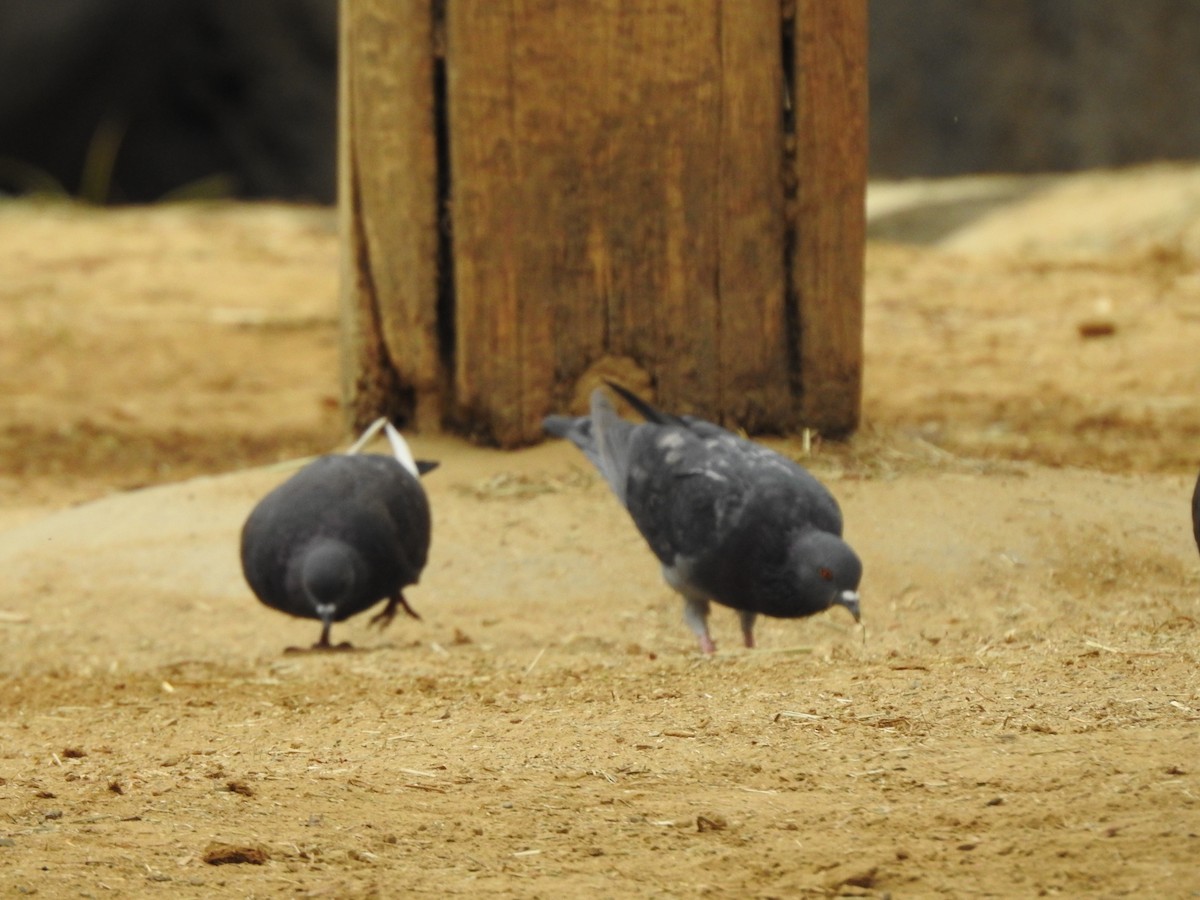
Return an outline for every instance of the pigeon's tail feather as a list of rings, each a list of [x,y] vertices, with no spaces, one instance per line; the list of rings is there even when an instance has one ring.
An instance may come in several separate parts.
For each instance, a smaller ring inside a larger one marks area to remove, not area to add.
[[[379,417],[368,426],[361,435],[345,452],[348,455],[354,455],[360,452],[388,423],[387,417]]]
[[[639,426],[620,418],[610,401],[601,389],[597,388],[591,395],[591,420],[597,452],[598,461],[589,454],[622,504],[626,505],[626,488],[629,473],[632,439],[635,431]]]
[[[417,464],[406,441],[397,429],[389,422],[385,421],[383,428],[394,455],[398,462],[414,477],[419,477],[420,472]]]
[[[577,448],[581,450],[592,464],[603,473],[603,465],[595,439],[591,419],[587,417],[574,417],[559,415],[549,415],[543,421],[543,428],[550,435],[571,441]]]
[[[560,415],[551,415],[544,418],[543,423],[543,429],[549,434],[555,437],[572,440],[577,443],[572,434],[579,420],[575,417]]]
[[[569,440],[580,449],[606,480],[621,502],[625,504],[625,492],[628,475],[631,438],[636,425],[620,418],[602,389],[598,388],[591,394],[591,415],[583,417],[552,415],[543,419],[543,428],[550,435]]]
[[[345,451],[346,455],[356,455],[382,430],[385,434],[395,457],[405,469],[415,476],[426,473],[437,467],[438,463],[424,460],[415,460],[404,438],[385,416],[373,421],[356,441]]]
[[[624,400],[646,420],[653,423],[663,425],[687,425],[685,421],[679,417],[664,412],[656,408],[632,392],[613,381],[606,380],[606,385]]]

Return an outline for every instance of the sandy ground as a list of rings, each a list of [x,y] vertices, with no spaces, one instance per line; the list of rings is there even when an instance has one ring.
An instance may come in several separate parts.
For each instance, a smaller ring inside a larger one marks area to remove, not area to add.
[[[334,628],[356,653],[286,656],[283,647],[314,641],[319,628],[260,607],[242,581],[235,551],[239,526],[258,497],[289,474],[288,461],[343,442],[336,395],[336,236],[330,211],[268,207],[178,207],[110,212],[12,203],[0,206],[0,647],[0,895],[85,896],[713,896],[1200,896],[1200,557],[1190,532],[1188,501],[1200,456],[1200,173],[1165,167],[1068,178],[876,186],[872,194],[864,429],[847,445],[820,443],[805,461],[842,500],[849,538],[864,559],[865,636],[841,611],[801,622],[762,621],[759,650],[741,650],[733,613],[714,611],[715,658],[701,658],[649,553],[608,492],[567,446],[549,444],[508,455],[425,434],[411,439],[417,453],[443,463],[426,481],[436,517],[433,553],[422,584],[407,594],[424,621],[398,620],[382,634],[360,618]]]

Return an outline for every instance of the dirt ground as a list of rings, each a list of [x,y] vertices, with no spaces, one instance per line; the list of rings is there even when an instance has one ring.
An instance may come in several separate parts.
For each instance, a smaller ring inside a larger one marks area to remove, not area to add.
[[[664,896],[1200,896],[1200,557],[1189,529],[1188,501],[1200,461],[1200,169],[1156,167],[1067,178],[873,186],[863,430],[845,446],[819,442],[805,461],[842,500],[849,538],[864,560],[864,634],[839,610],[804,622],[762,621],[759,650],[740,649],[735,615],[714,610],[715,658],[701,657],[650,554],[611,496],[569,447],[553,444],[506,454],[431,435],[413,436],[414,450],[443,464],[426,480],[436,520],[430,565],[409,598],[425,618],[376,631],[361,617],[334,628],[356,653],[285,656],[284,647],[316,640],[317,623],[289,619],[256,603],[239,574],[236,534],[255,500],[290,472],[288,460],[344,445],[337,403],[336,240],[333,212],[267,205],[107,210],[0,203],[0,674],[0,896]]]

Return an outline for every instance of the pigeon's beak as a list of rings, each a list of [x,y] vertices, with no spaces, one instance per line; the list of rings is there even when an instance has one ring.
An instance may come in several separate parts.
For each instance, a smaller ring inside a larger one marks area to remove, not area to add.
[[[834,601],[834,605],[840,605],[847,609],[853,616],[856,623],[861,623],[860,599],[858,593],[850,590],[845,590]]]

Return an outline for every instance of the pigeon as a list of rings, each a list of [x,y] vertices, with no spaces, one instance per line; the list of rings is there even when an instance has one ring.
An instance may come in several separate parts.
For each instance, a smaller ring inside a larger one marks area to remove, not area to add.
[[[367,609],[387,598],[387,606],[371,619],[371,624],[388,625],[401,607],[412,618],[420,618],[403,597],[402,589],[417,582],[426,562],[431,535],[430,508],[418,476],[435,468],[437,463],[414,460],[402,435],[383,419],[372,428],[383,426],[395,455],[356,454],[373,433],[370,429],[348,453],[320,456],[262,498],[245,522],[241,535],[241,560],[245,578],[258,599],[267,606],[295,616],[321,620],[322,632],[313,650],[350,649],[348,642],[334,647],[330,642],[331,625]]]
[[[1200,477],[1198,477],[1197,483],[1193,493],[1192,502],[1192,512],[1193,532],[1197,545],[1199,551],[1200,549]]]
[[[842,539],[843,519],[835,498],[813,475],[786,457],[701,418],[665,414],[613,382],[607,384],[646,420],[640,424],[620,418],[601,387],[591,394],[589,417],[548,416],[542,425],[549,434],[572,441],[599,470],[662,565],[664,580],[684,598],[684,618],[707,655],[716,651],[707,626],[711,600],[738,611],[745,647],[753,647],[756,617],[801,618],[841,605],[861,622],[859,593],[862,565],[854,550]]]

